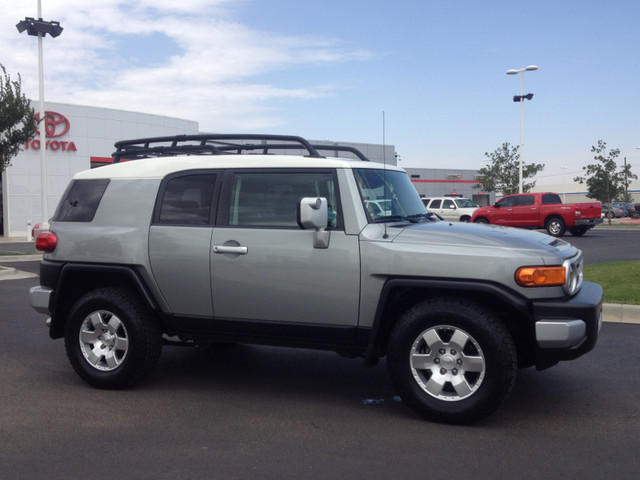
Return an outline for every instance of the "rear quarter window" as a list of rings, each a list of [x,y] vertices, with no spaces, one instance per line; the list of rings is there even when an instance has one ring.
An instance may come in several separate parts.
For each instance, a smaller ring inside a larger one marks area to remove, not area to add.
[[[105,191],[109,183],[109,179],[91,179],[89,180],[73,180],[67,189],[60,202],[57,211],[53,218],[54,221],[69,222],[91,222],[93,219]]]

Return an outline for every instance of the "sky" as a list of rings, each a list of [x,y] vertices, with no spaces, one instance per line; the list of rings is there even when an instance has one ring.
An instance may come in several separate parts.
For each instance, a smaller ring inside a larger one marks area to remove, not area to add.
[[[582,167],[594,161],[591,147],[603,139],[609,149],[620,149],[619,164],[626,160],[640,176],[640,25],[640,3],[636,0],[533,0],[437,0],[42,0],[42,19],[59,21],[64,30],[60,37],[44,39],[44,84],[46,101],[145,112],[197,121],[202,132],[231,133],[272,133],[303,136],[310,139],[394,145],[402,167],[414,168],[478,169],[487,164],[487,155],[505,144],[520,145],[520,104],[513,101],[524,81],[524,92],[535,96],[523,104],[523,162],[545,164],[537,183],[561,184],[582,173]],[[0,62],[14,80],[20,73],[24,94],[38,100],[37,38],[18,33],[15,24],[26,17],[37,17],[37,0],[0,0]],[[539,69],[509,76],[506,70],[538,65]]]

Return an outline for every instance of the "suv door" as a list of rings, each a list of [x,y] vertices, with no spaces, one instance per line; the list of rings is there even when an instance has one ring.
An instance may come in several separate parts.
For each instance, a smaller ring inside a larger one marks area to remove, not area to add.
[[[213,232],[211,261],[212,293],[216,322],[268,322],[275,330],[276,324],[294,326],[356,326],[358,318],[360,275],[358,236],[346,235],[343,226],[335,172],[330,170],[272,170],[239,170],[226,172],[221,198],[219,220]],[[301,197],[326,197],[329,204],[329,222],[330,238],[329,247],[325,249],[313,248],[314,231],[302,229],[297,223],[297,203]]]
[[[160,291],[171,312],[177,315],[211,317],[213,313],[211,298],[209,263],[214,206],[218,188],[215,180],[222,175],[213,171],[191,171],[171,175],[162,181],[149,234],[149,256],[153,275]]]
[[[453,221],[458,221],[459,219],[457,212],[457,207],[452,199],[444,199],[442,203],[442,207],[439,212],[442,217],[446,220]]]

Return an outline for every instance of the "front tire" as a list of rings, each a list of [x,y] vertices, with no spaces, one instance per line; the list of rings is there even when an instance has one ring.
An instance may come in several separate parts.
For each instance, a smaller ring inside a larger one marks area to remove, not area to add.
[[[162,333],[150,310],[135,296],[121,288],[105,288],[91,291],[80,298],[71,310],[66,327],[65,338],[65,345],[69,361],[78,375],[89,384],[95,387],[105,389],[119,389],[131,386],[151,372],[158,360],[162,345]]]
[[[484,224],[488,224],[490,223],[488,219],[484,217],[479,217],[474,220],[474,223]]]
[[[431,420],[456,424],[472,423],[486,417],[496,410],[508,396],[515,382],[517,371],[517,355],[513,339],[502,323],[478,305],[455,298],[427,300],[411,308],[400,318],[389,339],[387,364],[393,384],[404,402],[418,413]]]

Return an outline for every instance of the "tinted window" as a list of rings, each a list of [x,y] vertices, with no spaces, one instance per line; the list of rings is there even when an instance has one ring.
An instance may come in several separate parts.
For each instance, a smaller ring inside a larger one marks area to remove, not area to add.
[[[445,201],[444,199],[443,208],[446,209],[450,209],[454,207],[454,203],[452,200],[448,199],[446,199]]]
[[[429,208],[435,209],[439,209],[441,205],[441,200],[433,200]]]
[[[232,226],[279,227],[299,228],[297,221],[297,207],[299,199],[306,197],[323,197],[327,199],[329,212],[328,227],[339,227],[339,213],[338,196],[332,173],[326,172],[248,172],[234,174],[232,183],[228,222]]]
[[[556,204],[561,203],[561,201],[559,195],[555,194],[543,194],[542,197],[542,203],[545,204]]]
[[[109,179],[96,179],[92,180],[73,180],[61,200],[53,220],[57,221],[74,222],[92,222],[102,197],[109,183]]]
[[[523,196],[514,197],[516,200],[515,206],[524,206],[533,205],[534,203],[534,196],[532,195],[521,195]]]
[[[160,224],[183,225],[207,225],[209,221],[216,176],[212,174],[200,174],[196,175],[187,175],[171,178],[167,183],[162,195],[158,220]]]
[[[495,204],[501,207],[512,207],[514,204],[514,198],[516,197],[504,197],[503,199],[496,203],[498,204]]]

